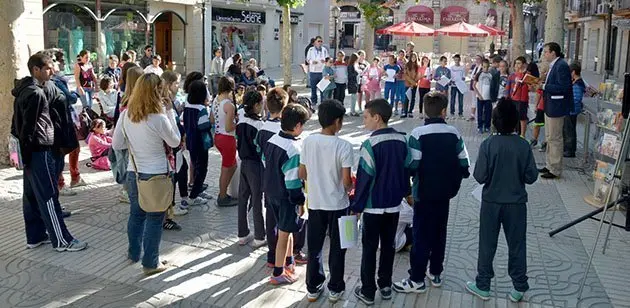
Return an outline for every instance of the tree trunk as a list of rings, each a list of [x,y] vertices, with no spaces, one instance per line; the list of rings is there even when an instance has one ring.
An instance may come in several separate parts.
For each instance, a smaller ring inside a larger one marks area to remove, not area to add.
[[[40,50],[43,46],[43,40],[42,8],[41,1],[18,0],[16,1],[2,1],[0,5],[1,16],[0,21],[0,29],[6,29],[0,32],[0,52],[3,56],[4,61],[0,61],[0,71],[4,74],[0,80],[0,165],[8,164],[8,138],[10,134],[13,112],[13,104],[14,98],[11,93],[14,86],[14,80],[28,75],[27,62],[30,55]]]
[[[526,54],[525,43],[524,14],[523,16],[523,0],[514,0],[510,6],[510,19],[512,23],[513,34],[512,41],[512,45],[510,51],[510,58],[515,59],[520,56],[524,56]]]
[[[290,8],[287,4],[283,8],[282,20],[283,20],[282,46],[283,46],[282,50],[283,66],[284,84],[291,84],[292,80],[292,52],[291,33],[290,12]]]
[[[363,48],[366,53],[366,58],[370,63],[374,56],[374,31],[375,31],[373,27],[366,21],[364,24],[365,25],[363,35],[364,35],[363,44],[364,44]]]
[[[561,47],[564,46],[564,1],[547,1],[547,16],[545,22],[545,33],[544,42],[547,43],[554,42],[558,43]]]

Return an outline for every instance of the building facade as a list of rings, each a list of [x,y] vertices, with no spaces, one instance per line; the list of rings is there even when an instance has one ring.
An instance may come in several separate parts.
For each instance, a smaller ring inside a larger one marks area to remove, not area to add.
[[[609,1],[612,5],[612,14],[611,27],[608,26],[609,22],[608,4],[600,0],[569,0],[566,7],[567,25],[567,32],[565,43],[567,57],[573,62],[581,63],[583,71],[604,75],[605,71],[608,44],[610,44],[610,65],[613,69],[610,78],[617,79],[622,78],[624,74],[630,70],[630,62],[628,58],[630,54],[630,0]],[[612,39],[608,42],[608,31],[612,32]]]
[[[385,8],[386,22],[381,28],[405,21],[414,21],[434,29],[438,29],[462,21],[472,24],[483,24],[508,31],[509,11],[506,7],[499,7],[488,3],[484,3],[471,5],[471,0],[420,0],[418,1],[407,1],[402,4]],[[404,48],[406,42],[412,40],[416,45],[415,50],[425,52],[436,52],[455,51],[467,53],[475,53],[487,51],[489,44],[494,40],[497,50],[501,44],[508,46],[507,37],[499,38],[464,38],[442,37],[436,39],[429,37],[406,37],[375,34],[375,49],[382,50],[391,50]],[[338,40],[343,48],[363,49],[363,33],[365,26],[356,0],[338,0],[331,4],[340,7],[341,13],[337,20]],[[334,42],[335,20],[331,14],[330,21],[331,27],[330,31],[331,35],[330,40]]]

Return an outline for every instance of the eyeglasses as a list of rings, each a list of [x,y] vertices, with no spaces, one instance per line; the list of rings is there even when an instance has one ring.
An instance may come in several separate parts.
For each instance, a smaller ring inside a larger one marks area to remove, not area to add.
[[[152,52],[152,49],[147,49],[148,52]]]

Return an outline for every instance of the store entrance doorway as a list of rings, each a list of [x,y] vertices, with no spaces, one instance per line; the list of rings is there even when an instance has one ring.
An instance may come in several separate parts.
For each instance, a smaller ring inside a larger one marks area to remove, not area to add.
[[[357,28],[358,24],[359,23],[350,22],[346,22],[344,23],[343,24],[343,28],[341,42],[341,48],[356,48],[355,45],[355,39],[358,34]]]
[[[171,12],[165,12],[160,14],[153,24],[154,26],[154,52],[161,56],[162,60],[161,67],[182,73],[185,71],[185,47],[184,43],[185,37],[185,26],[183,21],[178,15]]]

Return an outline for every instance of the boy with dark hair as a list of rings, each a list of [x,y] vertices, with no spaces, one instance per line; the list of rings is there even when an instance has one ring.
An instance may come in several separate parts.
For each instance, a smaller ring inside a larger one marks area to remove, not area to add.
[[[424,126],[417,127],[412,131],[409,144],[418,146],[419,165],[413,173],[413,184],[412,193],[414,200],[413,236],[410,277],[394,284],[393,289],[398,292],[405,293],[422,293],[426,292],[425,277],[425,271],[433,287],[440,287],[442,283],[441,275],[443,268],[449,208],[450,199],[456,196],[460,188],[462,179],[469,176],[469,160],[467,151],[461,135],[455,127],[446,124],[445,119],[448,100],[446,96],[437,92],[430,92],[424,96],[424,107],[427,118]],[[427,264],[430,260],[430,267],[427,272]]]
[[[457,54],[453,56],[454,65],[450,67],[452,79],[450,86],[450,112],[451,118],[455,119],[456,99],[458,102],[458,106],[459,110],[458,115],[460,119],[464,119],[463,110],[463,103],[464,93],[460,92],[456,85],[456,81],[460,80],[463,81],[465,80],[465,67],[460,64],[461,60],[461,55]]]
[[[270,138],[265,146],[262,159],[265,166],[263,174],[263,181],[269,184],[264,188],[268,203],[267,205],[271,210],[277,223],[278,235],[275,251],[275,261],[270,283],[275,285],[288,284],[296,282],[293,254],[293,237],[291,233],[299,231],[298,218],[302,216],[304,212],[305,197],[302,190],[302,182],[298,177],[298,173],[300,158],[300,149],[296,138],[303,132],[303,126],[309,118],[309,111],[300,105],[290,103],[282,110],[281,131]]]
[[[444,76],[450,79],[451,79],[451,73],[450,69],[446,66],[448,61],[446,57],[445,56],[441,56],[439,60],[440,65],[436,70],[433,76],[434,81],[438,81]],[[438,83],[437,82],[435,90],[445,95],[447,95],[448,91],[448,84],[447,86],[443,86]]]
[[[477,123],[478,133],[482,134],[490,131],[491,123],[492,99],[492,85],[494,77],[490,71],[489,66],[489,61],[486,59],[482,59],[482,70],[476,77],[474,89],[477,99]]]
[[[339,234],[338,219],[347,214],[349,205],[348,192],[352,188],[351,169],[353,162],[353,148],[349,142],[335,135],[341,130],[345,111],[344,105],[337,100],[325,100],[318,107],[319,122],[322,128],[319,134],[313,134],[304,139],[300,159],[299,177],[303,180],[308,180],[306,184],[307,190],[309,219],[307,236],[308,246],[308,259],[306,283],[308,292],[307,298],[311,302],[315,302],[323,291],[326,278],[323,268],[322,248],[327,234],[330,238],[329,262],[330,278],[328,283],[329,297],[330,302],[337,302],[342,296],[345,290],[344,273],[344,266],[346,249],[341,249]]]
[[[369,138],[361,144],[360,156],[355,193],[355,198],[351,205],[351,210],[357,214],[363,213],[362,242],[363,248],[361,262],[361,278],[362,286],[357,286],[354,291],[355,296],[367,305],[372,305],[378,287],[382,299],[389,300],[392,296],[391,290],[393,265],[395,253],[395,237],[398,225],[401,200],[409,193],[409,169],[414,169],[417,163],[419,151],[417,147],[413,148],[409,145],[410,139],[402,133],[388,127],[387,123],[391,117],[393,111],[385,99],[375,99],[366,104],[363,118],[366,129],[373,131]],[[375,283],[376,263],[376,256],[380,241],[380,248],[378,280]]]
[[[568,116],[565,116],[563,127],[563,132],[564,150],[563,156],[567,158],[575,157],[575,155],[577,144],[576,131],[577,117],[582,111],[583,105],[582,101],[586,87],[585,83],[581,77],[581,66],[577,63],[572,63],[570,66],[571,75],[573,83],[572,85],[573,99],[574,104],[573,109]]]
[[[514,286],[509,295],[509,299],[514,302],[520,301],[523,297],[523,293],[528,290],[526,256],[527,211],[526,206],[528,196],[524,184],[532,184],[537,180],[538,173],[532,151],[527,141],[514,133],[518,122],[518,113],[514,104],[510,100],[502,99],[498,103],[492,114],[492,122],[498,133],[487,138],[481,144],[473,175],[477,182],[485,186],[483,188],[480,215],[478,266],[478,273],[475,282],[467,282],[466,289],[474,295],[484,300],[488,300],[491,280],[494,275],[492,263],[496,252],[499,229],[503,228],[508,245],[509,254],[508,271]]]

